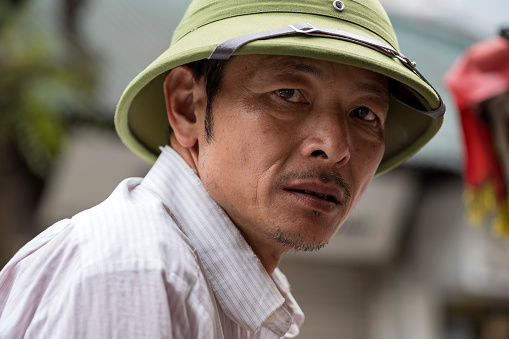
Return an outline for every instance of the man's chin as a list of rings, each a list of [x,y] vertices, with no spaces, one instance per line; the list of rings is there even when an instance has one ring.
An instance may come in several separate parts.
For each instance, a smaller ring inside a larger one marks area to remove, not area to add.
[[[295,232],[289,232],[282,230],[279,228],[271,232],[270,238],[276,241],[280,244],[288,248],[297,252],[308,252],[317,251],[323,248],[328,244],[328,240],[322,242],[318,242],[315,240],[311,240],[306,236],[302,234]]]

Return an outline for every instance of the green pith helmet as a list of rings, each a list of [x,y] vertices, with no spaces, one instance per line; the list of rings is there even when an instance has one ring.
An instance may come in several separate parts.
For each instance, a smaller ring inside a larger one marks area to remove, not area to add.
[[[227,59],[232,55],[257,54],[288,55],[321,59],[355,66],[383,74],[390,78],[390,105],[385,134],[386,151],[376,173],[381,173],[396,166],[413,155],[435,135],[442,124],[445,107],[439,95],[417,70],[416,65],[400,53],[395,33],[387,15],[378,0],[307,0],[303,1],[277,0],[193,0],[174,33],[170,47],[131,82],[120,99],[115,116],[116,129],[123,142],[135,153],[149,162],[154,162],[160,151],[159,147],[166,144],[165,132],[169,126],[167,118],[163,87],[163,82],[169,70],[177,66],[201,59]]]

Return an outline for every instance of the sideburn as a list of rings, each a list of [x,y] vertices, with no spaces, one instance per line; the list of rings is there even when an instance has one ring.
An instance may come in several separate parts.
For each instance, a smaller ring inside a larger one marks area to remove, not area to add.
[[[225,67],[229,60],[225,61],[215,60],[208,60],[209,64],[205,75],[206,83],[207,103],[205,119],[205,127],[206,141],[209,143],[213,141],[213,118],[212,107],[215,99],[217,95],[220,90]]]

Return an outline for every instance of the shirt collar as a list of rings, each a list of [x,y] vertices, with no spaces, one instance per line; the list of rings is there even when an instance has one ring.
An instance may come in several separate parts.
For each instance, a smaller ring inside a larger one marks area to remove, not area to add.
[[[148,186],[157,193],[173,215],[177,223],[192,242],[203,264],[205,272],[220,306],[229,317],[252,332],[256,332],[263,324],[281,337],[289,331],[295,332],[296,320],[299,324],[303,321],[300,309],[291,295],[284,276],[277,270],[270,277],[235,225],[220,206],[211,198],[196,173],[171,146],[161,148],[162,153],[143,181],[143,186]]]

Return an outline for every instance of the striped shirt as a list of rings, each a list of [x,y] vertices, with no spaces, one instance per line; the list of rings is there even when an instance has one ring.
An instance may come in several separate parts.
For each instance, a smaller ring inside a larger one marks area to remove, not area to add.
[[[144,179],[132,178],[124,180],[104,202],[71,218],[58,222],[43,232],[22,248],[0,272],[0,338],[276,338],[297,336],[304,315],[288,290],[289,286],[283,274],[277,269],[270,276],[230,219],[208,194],[197,175],[173,149],[165,147],[157,161]]]

